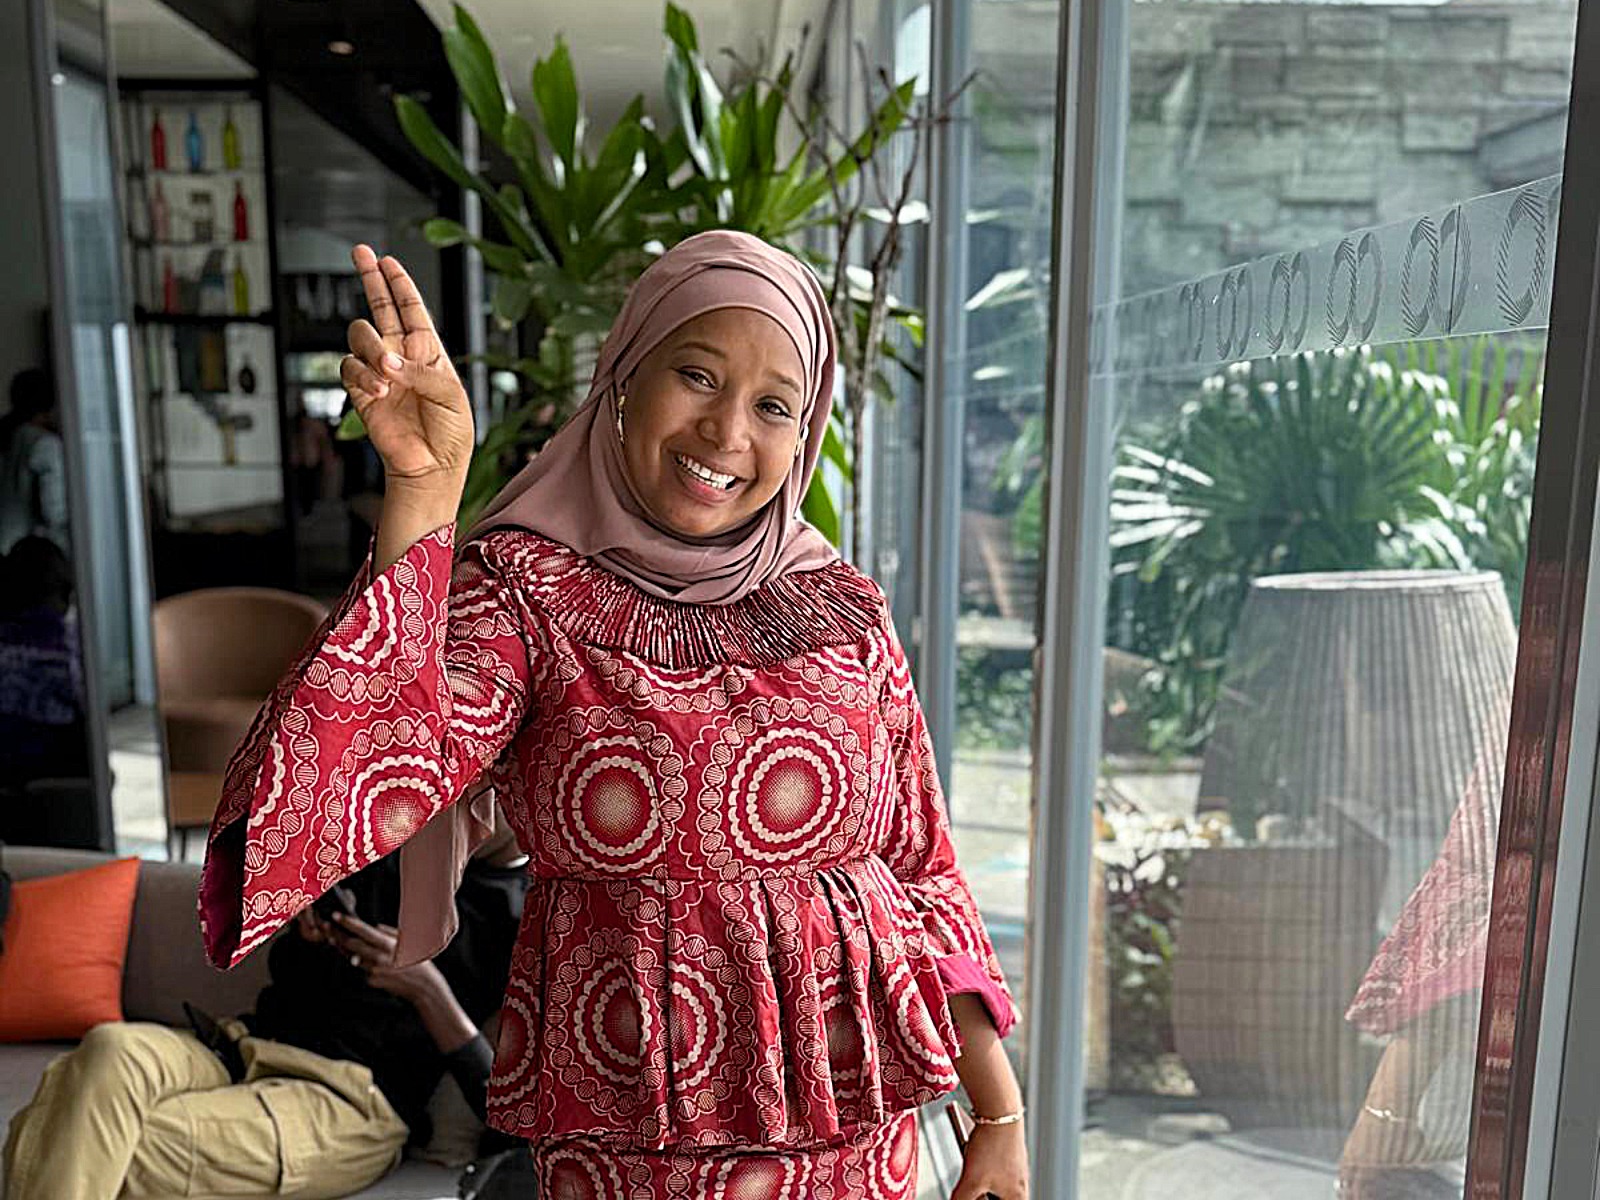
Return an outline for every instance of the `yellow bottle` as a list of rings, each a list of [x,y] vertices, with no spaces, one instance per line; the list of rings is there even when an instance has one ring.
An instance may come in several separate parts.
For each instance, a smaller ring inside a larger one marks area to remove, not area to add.
[[[232,276],[232,285],[234,308],[236,315],[246,315],[250,312],[249,283],[242,261],[242,254],[235,254],[235,266]]]

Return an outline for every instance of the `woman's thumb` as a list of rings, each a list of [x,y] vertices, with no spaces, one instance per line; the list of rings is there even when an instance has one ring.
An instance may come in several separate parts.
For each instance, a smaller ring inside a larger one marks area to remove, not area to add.
[[[450,397],[449,376],[434,365],[426,364],[407,359],[391,351],[384,354],[382,362],[385,377],[410,389],[425,398],[445,401]]]

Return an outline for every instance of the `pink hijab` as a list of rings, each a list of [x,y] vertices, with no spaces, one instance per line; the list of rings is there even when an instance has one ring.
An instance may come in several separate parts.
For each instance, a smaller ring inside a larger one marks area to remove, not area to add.
[[[688,603],[721,605],[736,602],[775,576],[822,567],[838,556],[831,543],[797,515],[821,452],[831,403],[836,361],[835,335],[822,288],[813,272],[795,257],[743,232],[713,231],[687,238],[657,260],[638,278],[600,352],[586,403],[484,511],[472,534],[509,526],[532,530],[561,543],[655,595]],[[630,480],[616,432],[617,400],[643,359],[684,323],[723,307],[752,309],[773,318],[791,338],[800,356],[808,402],[801,424],[810,432],[778,496],[746,525],[712,539],[690,540],[662,528],[649,518]]]
[[[561,543],[654,595],[694,604],[732,604],[777,576],[820,568],[837,559],[835,547],[797,514],[818,462],[831,408],[837,344],[824,293],[814,273],[795,257],[743,232],[713,231],[688,237],[647,268],[634,285],[600,352],[585,404],[485,509],[471,536],[507,526],[531,530]],[[617,399],[643,359],[677,328],[702,314],[721,308],[748,308],[768,315],[786,331],[799,351],[809,403],[801,421],[808,438],[779,494],[747,524],[715,538],[694,541],[662,528],[648,517],[628,476],[616,431]],[[496,829],[493,788],[482,786],[423,827],[401,850],[401,893],[397,961],[403,965],[431,958],[447,945],[457,929],[454,896],[468,858]]]

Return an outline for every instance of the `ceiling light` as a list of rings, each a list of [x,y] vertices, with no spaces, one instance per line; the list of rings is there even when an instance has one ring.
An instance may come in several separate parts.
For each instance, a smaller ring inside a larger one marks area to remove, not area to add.
[[[355,53],[355,47],[350,41],[342,39],[336,39],[328,42],[327,47],[330,52],[336,55],[348,57]]]

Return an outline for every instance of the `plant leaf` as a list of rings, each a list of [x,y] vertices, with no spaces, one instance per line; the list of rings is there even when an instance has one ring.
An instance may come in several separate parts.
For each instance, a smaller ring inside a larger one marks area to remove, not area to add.
[[[352,403],[344,413],[337,428],[335,436],[337,440],[346,441],[359,440],[367,436],[367,430],[359,412]]]
[[[565,165],[569,174],[577,167],[577,151],[581,135],[581,108],[570,54],[563,38],[558,35],[554,49],[547,59],[537,60],[532,69],[532,91],[542,117],[543,130],[554,152]]]
[[[815,527],[831,544],[838,546],[841,535],[841,525],[838,508],[820,472],[813,476],[801,506],[802,516]]]
[[[424,236],[430,245],[441,248],[451,247],[468,240],[470,236],[464,226],[453,220],[436,216],[425,222],[423,227]]]
[[[493,54],[476,22],[462,5],[455,4],[455,24],[443,34],[445,54],[460,91],[476,121],[487,137],[499,143],[505,118],[513,107]]]
[[[531,306],[533,295],[532,285],[528,280],[502,275],[496,281],[492,303],[494,315],[507,326],[515,325],[525,319]]]

